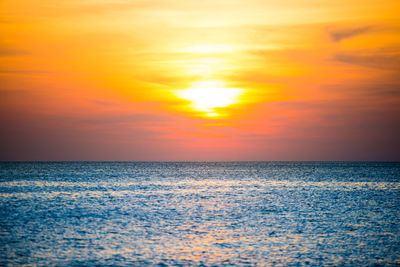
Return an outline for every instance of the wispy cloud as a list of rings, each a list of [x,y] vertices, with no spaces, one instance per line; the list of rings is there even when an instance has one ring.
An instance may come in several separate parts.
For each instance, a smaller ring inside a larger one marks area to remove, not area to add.
[[[28,51],[15,49],[10,48],[6,48],[0,47],[0,55],[1,57],[18,56],[24,56],[29,54],[29,52]]]
[[[120,104],[115,102],[100,100],[92,100],[89,102],[91,102],[97,105],[111,107],[115,106],[119,106]]]
[[[328,29],[328,33],[330,34],[331,39],[335,42],[339,42],[345,39],[352,38],[372,31],[373,29],[374,31],[374,27],[370,26],[364,26],[360,27],[351,28],[343,29],[335,29],[337,30]]]
[[[389,55],[376,53],[368,54],[361,55],[352,53],[339,53],[334,56],[334,60],[345,63],[353,64],[365,67],[380,69],[387,70],[400,70],[400,54],[395,54]]]
[[[167,115],[159,114],[155,114],[139,113],[137,114],[129,114],[107,115],[103,116],[100,118],[94,118],[80,119],[79,121],[85,124],[100,125],[117,124],[138,123],[138,122],[146,124],[158,122],[166,122],[171,121],[174,119]]]

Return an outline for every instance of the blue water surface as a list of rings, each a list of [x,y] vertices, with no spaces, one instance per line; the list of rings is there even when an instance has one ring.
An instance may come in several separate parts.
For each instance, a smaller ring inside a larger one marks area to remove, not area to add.
[[[368,162],[2,162],[0,166],[0,265],[55,265],[60,266],[103,265],[203,265],[208,266],[241,265],[256,266],[285,265],[400,265],[400,163]]]

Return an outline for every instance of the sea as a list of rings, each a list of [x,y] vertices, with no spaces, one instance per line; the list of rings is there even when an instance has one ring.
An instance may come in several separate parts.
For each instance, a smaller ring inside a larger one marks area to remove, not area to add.
[[[1,162],[0,167],[0,266],[19,266],[23,265],[44,266],[308,266],[400,266],[400,162]]]

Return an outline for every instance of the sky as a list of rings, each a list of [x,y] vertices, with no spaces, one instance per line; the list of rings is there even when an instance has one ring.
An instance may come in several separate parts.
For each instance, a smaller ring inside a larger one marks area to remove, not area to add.
[[[201,1],[163,0],[67,0],[1,0],[0,8],[0,160],[155,160],[178,161],[285,160],[356,160],[400,161],[400,0],[336,0],[284,0],[280,1],[258,0],[205,0]]]

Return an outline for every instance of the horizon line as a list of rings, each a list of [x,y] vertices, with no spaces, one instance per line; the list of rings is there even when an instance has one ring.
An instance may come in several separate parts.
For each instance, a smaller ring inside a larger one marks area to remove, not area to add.
[[[73,163],[74,162],[104,162],[104,163],[108,162],[113,163],[111,162],[142,163],[215,163],[244,162],[242,163],[251,162],[311,162],[321,162],[332,163],[336,162],[338,163],[343,162],[350,163],[354,162],[375,163],[373,162],[380,163],[400,163],[400,160],[0,160],[0,163],[44,163],[55,162],[53,163],[69,162]]]

